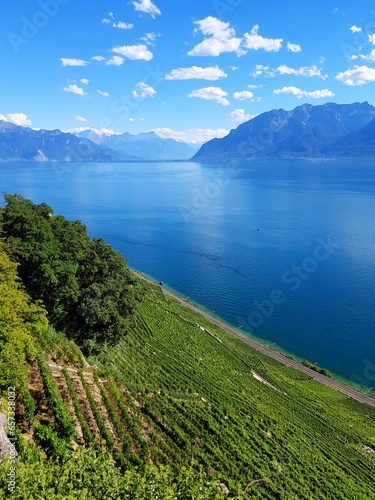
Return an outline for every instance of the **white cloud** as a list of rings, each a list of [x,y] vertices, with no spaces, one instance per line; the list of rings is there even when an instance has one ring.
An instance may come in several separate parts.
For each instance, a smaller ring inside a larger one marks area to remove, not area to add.
[[[307,67],[303,67],[296,69],[290,68],[285,65],[280,65],[275,71],[281,75],[291,75],[307,77],[318,77],[323,79],[327,79],[328,75],[323,75],[320,69],[315,65]]]
[[[301,46],[298,44],[293,44],[289,42],[287,42],[287,47],[286,47],[288,51],[296,53],[301,52],[302,50]]]
[[[142,81],[143,82],[139,82],[136,86],[137,90],[134,90],[132,93],[134,97],[144,99],[149,97],[153,97],[157,94],[156,90],[144,82]]]
[[[75,85],[69,85],[63,89],[66,92],[68,92],[76,94],[81,96],[86,95],[86,92],[81,88],[74,84]]]
[[[288,87],[284,87],[280,89],[276,89],[272,92],[277,95],[282,94],[290,94],[296,96],[299,100],[303,97],[307,97],[313,99],[317,99],[330,97],[334,97],[335,95],[333,92],[327,89],[312,91],[305,91],[295,87],[292,86]]]
[[[133,123],[134,122],[134,118],[129,118],[129,122]]]
[[[12,113],[10,114],[4,115],[0,114],[0,120],[7,122],[12,123],[19,126],[30,126],[32,125],[32,121],[28,118],[26,114],[22,113]]]
[[[147,32],[145,36],[140,38],[142,41],[149,45],[153,45],[153,43],[152,42],[158,37],[162,35],[158,33],[149,32],[148,34]]]
[[[104,61],[106,59],[102,56],[98,55],[91,58],[91,59],[95,61],[100,62]]]
[[[89,83],[89,79],[82,78],[80,81],[80,83],[84,85],[88,85]]]
[[[232,71],[236,71],[240,69],[239,68],[238,66],[229,66]]]
[[[121,55],[132,60],[143,60],[150,61],[153,57],[152,51],[149,51],[146,45],[134,45],[132,46],[118,46],[113,48],[112,51],[113,52]]]
[[[63,67],[72,66],[79,67],[83,67],[88,65],[89,63],[86,61],[81,59],[71,58],[62,58],[60,59]]]
[[[375,44],[375,34],[370,35],[368,36],[369,38],[369,42],[373,44],[374,46]]]
[[[248,88],[253,90],[259,88],[263,87],[263,85],[258,85],[251,84],[247,85]]]
[[[116,23],[113,23],[112,27],[124,30],[129,30],[134,28],[134,25],[130,23],[127,23],[120,21]]]
[[[226,97],[228,93],[218,87],[207,87],[196,90],[192,92],[187,96],[190,98],[198,98],[206,100],[213,100],[223,105],[224,106],[228,106],[230,103]]]
[[[170,74],[165,77],[166,80],[180,80],[199,79],[215,81],[221,78],[226,78],[228,75],[216,65],[217,66],[204,68],[196,66],[193,66],[189,68],[180,68],[172,70]]]
[[[246,32],[244,36],[245,40],[244,45],[247,49],[254,50],[258,50],[262,49],[268,52],[277,52],[281,49],[282,45],[283,39],[273,39],[261,37],[258,33],[259,29],[259,25],[255,25],[252,29],[250,34]]]
[[[103,20],[102,18],[102,23],[105,24],[109,24],[111,21],[109,19],[105,18]]]
[[[245,90],[246,91],[236,92],[232,95],[235,99],[243,101],[242,100],[252,99],[253,97],[253,93]]]
[[[234,29],[230,27],[230,22],[226,23],[214,17],[210,16],[194,23],[199,27],[196,30],[209,37],[205,39],[188,52],[188,56],[218,56],[222,53],[229,52],[236,52],[239,56],[244,53],[240,48],[242,40],[241,38],[237,38]]]
[[[327,75],[323,75],[321,69],[314,65],[302,67],[298,69],[291,68],[285,65],[282,65],[275,69],[268,66],[256,65],[255,71],[254,71],[249,75],[255,78],[260,76],[264,76],[270,78],[276,77],[278,75],[290,75],[308,77],[318,77],[324,80],[329,76]]]
[[[77,115],[73,118],[76,118],[74,119],[80,122],[88,122],[86,121],[88,120],[83,117],[79,115]]]
[[[156,15],[160,15],[162,13],[161,12],[155,4],[153,4],[152,0],[137,0],[139,1],[134,1],[132,2],[134,7],[136,11],[139,11],[144,12],[150,14],[154,19]]]
[[[229,131],[224,129],[219,129],[215,130],[209,129],[189,129],[185,131],[175,131],[169,128],[158,128],[153,130],[159,137],[164,138],[171,138],[177,141],[182,142],[193,144],[201,144],[206,142],[214,138],[221,138],[228,135]]]
[[[84,127],[79,127],[71,129],[64,131],[66,132],[74,134],[79,133],[85,131],[92,131],[98,135],[104,135],[108,136],[115,135],[122,135],[120,134],[122,133],[111,130],[103,128],[104,129],[97,129],[86,126],[82,126]]]
[[[353,55],[349,58],[354,61],[355,60],[362,59],[362,60],[374,62],[375,60],[375,49],[374,49],[367,55],[361,54],[357,55]]]
[[[364,65],[365,66],[354,66],[354,68],[340,73],[334,78],[348,86],[361,86],[367,84],[371,82],[375,82],[375,68],[370,68]]]
[[[115,55],[104,64],[108,65],[121,66],[124,62],[125,59],[119,56]]]
[[[242,123],[248,121],[253,118],[254,118],[255,115],[252,115],[246,114],[244,109],[237,109],[233,111],[230,116],[232,121],[236,122],[237,123]]]
[[[101,96],[106,97],[110,97],[110,94],[109,93],[105,91],[97,90],[97,93]]]
[[[353,26],[349,28],[352,32],[353,33],[355,33],[362,32],[362,28],[358,27],[354,25]]]
[[[256,78],[263,75],[268,76],[275,76],[275,74],[271,71],[269,66],[265,66],[257,64],[253,72],[249,74],[251,77]]]

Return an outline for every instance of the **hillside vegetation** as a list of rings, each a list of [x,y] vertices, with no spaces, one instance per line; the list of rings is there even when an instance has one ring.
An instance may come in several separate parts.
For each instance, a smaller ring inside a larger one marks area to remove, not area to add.
[[[9,385],[16,386],[17,444],[16,489],[9,493],[7,478],[10,466],[6,457],[0,465],[0,498],[35,499],[200,499],[375,499],[373,484],[375,472],[375,411],[254,350],[163,292],[161,288],[133,275],[122,258],[101,240],[89,240],[83,225],[54,215],[51,208],[16,197],[7,196],[1,219],[3,241],[0,248],[0,384],[3,412],[7,412],[6,392]],[[87,308],[77,321],[71,312],[78,307]],[[17,277],[16,264],[11,261],[19,261],[18,271],[23,283]],[[121,296],[116,288],[123,277]],[[81,348],[90,355],[86,360]]]

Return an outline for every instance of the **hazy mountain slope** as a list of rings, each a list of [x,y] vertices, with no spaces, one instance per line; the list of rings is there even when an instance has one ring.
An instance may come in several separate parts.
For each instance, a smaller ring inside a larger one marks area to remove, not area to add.
[[[59,130],[36,130],[11,124],[0,120],[0,161],[11,161],[15,160],[34,161],[123,161],[137,159],[125,153],[114,151],[107,147],[100,146],[87,139],[81,138],[71,134],[62,132]]]

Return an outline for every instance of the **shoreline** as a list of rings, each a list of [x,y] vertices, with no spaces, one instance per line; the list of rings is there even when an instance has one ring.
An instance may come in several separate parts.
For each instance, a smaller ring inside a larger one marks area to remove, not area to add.
[[[130,268],[131,272],[141,279],[143,279],[154,285],[158,285],[164,294],[176,300],[181,304],[202,316],[209,321],[239,339],[243,342],[257,351],[279,362],[285,366],[294,368],[299,371],[307,375],[315,380],[335,389],[345,395],[362,403],[375,408],[375,399],[334,378],[330,378],[304,366],[301,362],[291,359],[284,354],[242,333],[238,330],[206,311],[200,308],[188,300],[170,291],[163,286],[160,286],[158,281],[152,278],[147,276],[141,272]]]

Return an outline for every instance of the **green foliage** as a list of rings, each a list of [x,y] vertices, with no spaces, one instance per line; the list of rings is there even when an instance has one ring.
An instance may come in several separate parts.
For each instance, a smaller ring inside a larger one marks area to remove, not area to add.
[[[7,489],[7,473],[10,465],[5,461],[0,466],[0,498],[11,498],[15,500],[34,499],[75,500],[178,500],[224,500],[226,497],[215,479],[206,475],[201,468],[189,466],[176,471],[171,467],[148,465],[141,472],[134,468],[130,468],[124,472],[117,468],[112,457],[92,449],[87,450],[79,450],[73,453],[70,460],[56,461],[48,461],[36,456],[24,458],[18,461],[16,471],[16,491],[11,496]],[[241,500],[242,496],[235,495],[230,498]],[[51,442],[53,438],[45,440]]]
[[[68,454],[67,442],[63,439],[48,425],[38,423],[34,430],[34,438],[36,442],[46,453],[50,457],[56,459],[63,459],[67,458]]]
[[[47,328],[46,312],[41,307],[30,300],[19,281],[16,270],[17,266],[10,261],[4,250],[3,244],[0,242],[0,391],[10,386],[22,391],[26,388],[26,377],[25,360],[31,360],[36,356],[35,337],[39,336],[43,330]]]
[[[69,411],[62,399],[60,392],[47,364],[40,355],[38,359],[39,366],[44,388],[46,398],[55,419],[55,424],[54,426],[58,437],[70,442],[75,435],[75,429],[71,419]]]
[[[137,310],[134,329],[116,346],[108,349],[101,356],[103,367],[111,367],[114,383],[109,376],[106,387],[118,408],[122,407],[140,422],[146,419],[148,426],[150,456],[160,463],[188,464],[192,458],[200,463],[206,471],[214,471],[232,492],[247,489],[248,497],[263,499],[286,498],[312,499],[361,499],[373,498],[373,478],[375,474],[375,463],[370,452],[364,452],[361,445],[366,444],[375,449],[373,430],[375,423],[375,410],[359,403],[291,368],[284,366],[247,346],[239,340],[163,294],[158,288],[150,286]],[[273,386],[271,387],[253,377],[252,370]],[[220,342],[198,326],[206,327]],[[119,380],[126,386],[126,391],[122,390]],[[137,402],[136,407],[130,405],[132,400]]]
[[[332,378],[332,375],[327,369],[321,368],[318,366],[312,363],[307,360],[305,360],[301,363],[305,366],[319,373],[328,377],[328,378]]]
[[[5,195],[5,205],[1,212],[0,223],[4,237],[7,251],[13,260],[19,263],[19,274],[29,295],[35,300],[41,300],[48,311],[50,323],[58,330],[65,330],[71,338],[76,339],[88,352],[95,353],[103,342],[114,343],[128,330],[131,316],[136,303],[133,288],[134,279],[131,275],[124,258],[101,239],[89,240],[85,226],[79,221],[69,221],[61,216],[55,216],[52,209],[45,204],[37,205],[28,200],[16,195]]]

